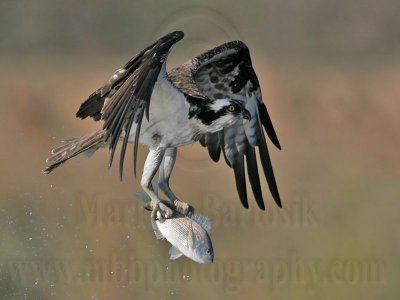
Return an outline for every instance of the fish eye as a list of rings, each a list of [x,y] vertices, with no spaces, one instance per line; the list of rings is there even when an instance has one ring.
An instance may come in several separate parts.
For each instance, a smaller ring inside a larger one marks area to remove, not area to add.
[[[233,112],[236,110],[236,106],[232,104],[231,104],[227,107],[228,111]]]

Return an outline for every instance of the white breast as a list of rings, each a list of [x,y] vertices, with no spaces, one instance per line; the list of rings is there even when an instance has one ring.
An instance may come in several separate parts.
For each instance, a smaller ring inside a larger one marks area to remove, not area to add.
[[[154,88],[150,103],[149,118],[149,122],[144,115],[139,142],[150,147],[176,147],[192,143],[195,135],[196,137],[201,129],[197,120],[188,118],[189,108],[189,104],[186,100],[185,96],[177,89],[163,76],[159,76]],[[136,124],[133,124],[130,133],[129,141],[133,143],[136,130]]]

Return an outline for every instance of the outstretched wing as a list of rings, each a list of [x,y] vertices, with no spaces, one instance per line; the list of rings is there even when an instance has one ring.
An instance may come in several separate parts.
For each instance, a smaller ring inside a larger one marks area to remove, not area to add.
[[[212,99],[231,98],[245,101],[246,108],[251,114],[251,121],[247,120],[216,133],[204,136],[200,141],[203,146],[207,147],[210,156],[214,161],[218,161],[222,150],[226,162],[233,169],[238,193],[243,206],[248,209],[248,203],[246,185],[246,168],[252,190],[257,203],[261,209],[265,209],[258,170],[255,148],[258,148],[261,164],[271,193],[277,205],[281,208],[281,203],[264,134],[264,130],[277,148],[281,148],[266,107],[262,100],[258,79],[252,66],[249,50],[245,44],[239,41],[233,41],[222,45],[204,53],[191,61],[193,78],[199,90],[208,97]]]
[[[105,141],[108,142],[111,153],[109,164],[111,166],[117,145],[122,133],[124,132],[124,137],[121,150],[119,170],[121,179],[122,179],[123,167],[124,159],[131,127],[134,121],[137,125],[135,134],[134,151],[134,171],[136,177],[136,171],[137,151],[140,131],[144,113],[149,119],[149,109],[151,96],[156,82],[160,77],[165,75],[165,61],[171,47],[177,42],[183,38],[184,34],[180,30],[166,35],[142,51],[128,62],[124,67],[116,71],[109,81],[91,95],[81,106],[76,115],[83,119],[89,116],[96,120],[104,119]]]

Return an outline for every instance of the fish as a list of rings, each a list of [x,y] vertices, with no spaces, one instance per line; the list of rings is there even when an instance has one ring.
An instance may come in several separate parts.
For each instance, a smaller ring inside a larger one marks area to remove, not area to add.
[[[211,239],[207,230],[210,229],[209,221],[205,216],[198,214],[193,214],[189,217],[178,213],[170,218],[161,220],[157,219],[152,221],[155,234],[157,239],[166,239],[172,245],[169,251],[170,259],[175,260],[183,255],[199,263],[212,263],[214,258],[214,254]]]
[[[169,252],[170,259],[173,260],[180,258],[181,256],[185,256],[194,261],[203,264],[212,263],[214,259],[214,253],[211,239],[209,233],[211,229],[211,225],[207,217],[200,214],[194,213],[187,217],[174,209],[172,217],[165,219],[158,213],[155,217],[151,215],[150,220],[156,238],[161,240],[166,239],[171,245]],[[133,194],[147,205],[151,201],[149,196],[143,192],[138,192]],[[158,191],[158,184],[153,182],[153,190]],[[167,201],[163,202],[168,205]]]

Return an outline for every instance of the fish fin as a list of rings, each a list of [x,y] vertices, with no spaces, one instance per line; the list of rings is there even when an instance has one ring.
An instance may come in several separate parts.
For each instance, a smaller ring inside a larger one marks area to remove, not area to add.
[[[84,151],[84,155],[87,159],[88,158],[92,157],[94,153],[98,150],[98,147],[93,147],[91,148],[87,149],[89,150]]]
[[[199,214],[194,214],[190,216],[190,218],[199,224],[202,228],[208,232],[210,232],[212,226],[209,220],[206,216]]]
[[[135,197],[136,197],[140,200],[146,204],[150,202],[151,202],[151,198],[144,192],[135,192],[133,193]]]
[[[151,217],[151,223],[156,239],[161,239],[161,240],[165,238],[159,230],[156,223],[155,224],[155,220]]]
[[[172,260],[174,260],[182,256],[183,254],[183,253],[179,251],[176,247],[172,246],[171,247],[169,250],[170,258]]]

